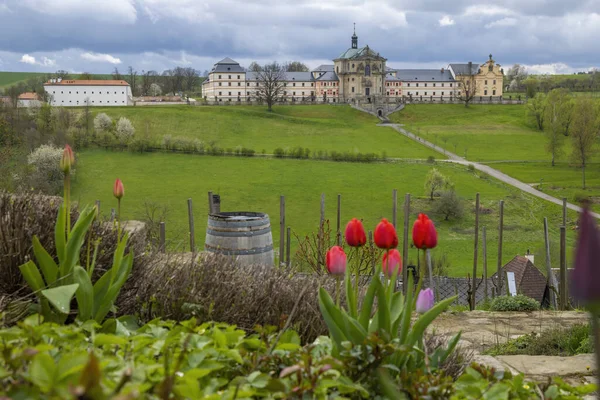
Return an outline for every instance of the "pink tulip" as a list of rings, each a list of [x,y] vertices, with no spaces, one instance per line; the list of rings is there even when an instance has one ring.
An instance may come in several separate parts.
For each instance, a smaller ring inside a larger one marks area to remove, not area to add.
[[[393,249],[388,252],[384,253],[382,261],[382,270],[384,274],[391,278],[393,276],[394,270],[397,270],[397,275],[400,275],[403,267],[402,262],[402,258],[400,253],[397,249]]]
[[[66,144],[63,153],[62,157],[60,161],[60,169],[67,175],[70,171],[75,162],[74,154],[71,148],[68,144]]]
[[[114,197],[120,200],[124,195],[124,188],[123,184],[121,180],[117,178],[114,184],[113,191],[113,193]]]
[[[416,311],[421,314],[422,314],[430,310],[434,305],[434,294],[431,288],[427,288],[419,292],[416,303]]]
[[[332,275],[344,275],[346,270],[347,257],[343,249],[339,246],[332,246],[328,251],[326,255],[326,264],[328,272]]]

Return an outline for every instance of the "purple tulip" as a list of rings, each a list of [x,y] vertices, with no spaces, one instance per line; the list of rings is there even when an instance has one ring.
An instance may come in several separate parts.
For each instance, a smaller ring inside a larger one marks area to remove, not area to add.
[[[431,288],[427,288],[419,292],[416,303],[416,311],[421,314],[422,314],[430,310],[434,305],[434,294]]]
[[[585,206],[580,216],[579,227],[579,232],[577,240],[571,293],[586,306],[598,306],[600,303],[600,233],[597,228],[596,223],[588,208]]]

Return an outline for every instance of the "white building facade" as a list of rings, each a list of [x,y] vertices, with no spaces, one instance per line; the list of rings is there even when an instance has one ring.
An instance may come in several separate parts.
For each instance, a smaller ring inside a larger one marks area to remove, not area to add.
[[[123,80],[72,80],[52,79],[43,86],[49,97],[49,101],[52,106],[83,106],[87,104],[91,106],[127,106],[133,104],[132,92],[129,84]]]

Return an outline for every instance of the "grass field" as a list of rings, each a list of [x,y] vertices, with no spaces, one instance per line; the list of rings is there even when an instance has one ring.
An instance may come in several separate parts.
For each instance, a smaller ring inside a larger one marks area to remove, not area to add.
[[[430,155],[440,159],[444,157],[404,137],[390,128],[376,126],[378,118],[345,106],[312,105],[300,106],[283,106],[275,107],[272,113],[267,112],[266,107],[250,106],[186,106],[158,106],[103,108],[94,108],[94,112],[105,112],[114,119],[125,117],[131,120],[136,128],[136,135],[146,135],[159,141],[166,135],[198,138],[207,144],[214,143],[223,148],[248,147],[259,153],[263,151],[270,154],[278,147],[289,149],[299,146],[310,149],[312,153],[319,150],[345,152],[376,153],[380,155],[385,151],[388,157],[409,158],[426,158]]]
[[[342,218],[344,222],[353,217],[364,218],[366,227],[372,230],[381,217],[392,218],[391,192],[395,188],[399,190],[400,210],[404,192],[413,194],[411,221],[415,219],[418,212],[429,212],[433,204],[424,197],[424,177],[432,166],[428,164],[373,164],[341,163],[307,160],[286,160],[250,158],[195,156],[176,154],[134,154],[97,151],[80,152],[73,198],[84,204],[100,199],[104,215],[116,204],[111,191],[114,178],[120,177],[125,185],[124,218],[143,219],[145,209],[144,202],[152,202],[169,207],[166,223],[168,240],[172,250],[188,251],[187,198],[193,198],[197,248],[203,247],[207,219],[207,192],[212,191],[221,195],[221,207],[222,211],[245,210],[266,212],[271,216],[273,234],[276,250],[279,236],[279,195],[286,195],[287,224],[301,236],[318,229],[320,194],[326,193],[326,217],[335,220],[335,199],[338,193],[342,193]],[[490,212],[481,216],[481,226],[487,226],[489,243],[488,264],[491,271],[496,266],[497,206],[499,199],[505,199],[505,223],[504,262],[530,248],[532,252],[543,247],[543,216],[549,217],[553,239],[558,240],[558,228],[561,212],[560,207],[533,198],[489,178],[469,172],[464,167],[440,163],[437,167],[454,181],[458,193],[468,201],[464,219],[459,223],[445,221],[432,215],[440,234],[439,245],[433,252],[434,258],[446,254],[451,264],[450,275],[463,276],[472,269],[473,246],[474,206],[475,193],[480,191],[482,205]],[[415,261],[416,250],[412,249],[409,256]],[[569,230],[569,245],[574,240]],[[569,217],[572,221],[576,215],[570,213]]]
[[[26,82],[28,79],[39,76],[45,76],[52,72],[46,72],[42,73],[38,72],[12,72],[0,71],[0,89],[8,87],[21,82]],[[112,75],[108,74],[95,74],[94,77],[98,79],[112,79]],[[74,74],[72,78],[77,79],[78,75]]]

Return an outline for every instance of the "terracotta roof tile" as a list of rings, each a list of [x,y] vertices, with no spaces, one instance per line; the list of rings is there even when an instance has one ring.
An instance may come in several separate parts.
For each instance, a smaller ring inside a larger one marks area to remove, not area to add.
[[[40,98],[38,94],[34,92],[27,92],[20,94],[18,98],[20,100],[40,100]]]
[[[76,85],[81,86],[129,86],[129,83],[123,80],[62,80],[59,82],[54,82],[48,81],[43,85],[47,85],[54,86],[52,85],[65,86],[72,86]]]

